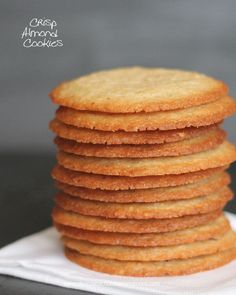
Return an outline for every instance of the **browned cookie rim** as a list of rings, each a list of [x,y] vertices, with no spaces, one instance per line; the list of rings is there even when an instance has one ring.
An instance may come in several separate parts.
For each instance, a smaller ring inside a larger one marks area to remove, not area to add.
[[[56,187],[60,190],[70,195],[75,197],[79,197],[86,200],[90,200],[106,202],[126,203],[147,202],[156,202],[174,200],[188,199],[192,198],[206,195],[214,192],[229,184],[230,182],[230,177],[228,173],[223,172],[219,172],[214,175],[193,183],[176,186],[172,187],[143,189],[123,190],[113,191],[115,190],[88,189],[90,188],[73,186],[60,182],[56,181]]]
[[[222,97],[215,101],[210,103],[186,109],[182,109],[178,110],[148,113],[117,114],[82,111],[60,106],[56,112],[56,118],[64,123],[82,128],[86,128],[107,131],[117,131],[121,130],[131,132],[129,131],[160,130],[166,130],[179,129],[189,127],[197,127],[210,125],[221,122],[225,118],[236,112],[236,102],[230,97]]]
[[[162,261],[180,259],[186,259],[198,256],[208,255],[226,250],[232,248],[232,245],[236,243],[236,235],[230,228],[226,233],[217,236],[212,239],[201,241],[196,241],[191,243],[178,245],[173,245],[145,247],[120,246],[116,245],[103,245],[95,243],[92,243],[88,241],[84,241],[63,236],[62,239],[65,246],[66,247],[85,255],[90,255],[106,259],[112,259],[122,261]]]
[[[104,175],[84,173],[67,169],[60,165],[56,165],[53,169],[51,174],[53,179],[67,184],[81,187],[85,187],[93,189],[112,190],[144,189],[151,188],[164,187],[175,186],[184,184],[193,183],[197,181],[205,178],[220,172],[226,169],[227,167],[212,168],[210,169],[195,172],[173,175],[155,176],[133,177],[110,176]]]
[[[176,218],[166,219],[152,219],[140,220],[114,219],[99,217],[87,216],[80,214],[67,211],[63,209],[56,205],[52,212],[52,217],[54,222],[73,227],[89,230],[109,232],[138,233],[157,233],[173,231],[194,227],[203,224],[205,224],[215,219],[221,215],[221,210],[214,211],[204,214],[185,216]]]
[[[55,203],[65,210],[81,214],[83,215],[94,216],[109,218],[130,219],[159,219],[179,217],[187,215],[194,215],[207,213],[224,207],[228,201],[232,199],[233,193],[229,188],[225,187],[218,192],[213,193],[209,195],[185,200],[178,200],[149,203],[109,203],[97,201],[91,201],[73,197],[60,192],[56,194]]]
[[[193,138],[170,143],[150,145],[102,145],[79,143],[75,141],[62,138],[57,136],[54,140],[54,142],[57,146],[59,150],[70,153],[82,156],[93,157],[118,158],[141,158],[154,157],[173,156],[186,155],[201,152],[210,149],[214,148],[223,143],[223,142],[226,137],[226,132],[221,129],[216,129],[205,134],[197,136]]]
[[[172,232],[160,233],[122,233],[110,232],[96,231],[86,230],[69,226],[64,225],[59,223],[53,223],[61,235],[70,237],[75,239],[88,241],[94,243],[100,244],[117,245],[131,246],[136,247],[159,246],[175,245],[191,243],[192,242],[205,240],[213,238],[224,233],[230,229],[230,225],[228,220],[223,215],[214,220],[205,224],[188,229],[180,230]]]
[[[84,267],[91,269],[95,271],[107,273],[114,275],[132,276],[136,276],[140,277],[147,276],[187,275],[212,269],[222,266],[228,263],[236,258],[236,248],[235,246],[230,249],[222,252],[218,252],[217,254],[207,255],[197,257],[183,260],[174,260],[159,262],[123,262],[115,260],[109,260],[87,255],[80,254],[76,251],[65,249],[65,254],[68,259]]]
[[[75,126],[66,124],[62,122],[55,118],[51,121],[49,126],[52,131],[59,136],[66,139],[73,140],[83,143],[115,145],[136,144],[134,145],[143,144],[161,144],[171,142],[175,142],[186,139],[192,138],[210,132],[219,128],[219,124],[208,125],[210,126],[194,127],[189,127],[181,129],[159,131],[161,130],[149,131],[130,132],[120,131],[113,132],[81,128],[75,127]]]
[[[137,176],[165,175],[170,174],[180,174],[220,167],[228,165],[236,160],[236,148],[232,144],[225,140],[222,144],[215,148],[210,150],[190,155],[185,155],[173,157],[167,157],[145,158],[140,159],[130,158],[103,158],[80,156],[60,151],[57,154],[58,163],[68,169],[88,173],[119,176],[128,176],[132,177]]]

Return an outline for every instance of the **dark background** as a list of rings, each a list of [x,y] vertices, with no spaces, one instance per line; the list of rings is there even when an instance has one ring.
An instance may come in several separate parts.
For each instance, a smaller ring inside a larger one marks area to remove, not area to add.
[[[226,81],[230,85],[232,95],[236,97],[236,16],[236,1],[232,0],[164,0],[69,0],[65,1],[57,0],[40,1],[32,0],[0,0],[0,153],[0,247],[23,236],[44,228],[50,225],[50,213],[54,190],[50,175],[50,170],[55,162],[54,157],[55,152],[52,142],[53,136],[48,130],[48,123],[55,109],[48,97],[50,90],[60,82],[96,70],[113,67],[134,65],[172,67],[200,71]],[[57,23],[59,36],[65,46],[58,48],[35,48],[27,49],[22,46],[21,33],[33,17],[54,19]],[[40,293],[51,294],[67,294],[67,290],[30,283],[0,276],[0,294],[36,294]],[[235,129],[236,117],[226,120],[225,127],[232,142],[236,143],[236,133]],[[236,207],[232,201],[229,210],[236,212]],[[232,175],[236,169],[231,168]]]

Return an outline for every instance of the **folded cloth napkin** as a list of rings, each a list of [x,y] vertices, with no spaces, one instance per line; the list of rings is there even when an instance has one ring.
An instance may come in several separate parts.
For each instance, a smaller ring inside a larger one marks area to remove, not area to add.
[[[217,269],[192,275],[176,277],[146,278],[141,278],[113,276],[88,270],[70,262],[64,257],[63,250],[59,235],[54,228],[49,228],[40,232],[24,238],[5,247],[0,250],[0,273],[30,280],[63,287],[88,291],[96,293],[114,295],[128,295],[169,294],[173,295],[202,294],[215,295],[219,294],[230,295],[236,294],[236,261]],[[228,216],[234,229],[236,229],[236,215],[227,212]]]

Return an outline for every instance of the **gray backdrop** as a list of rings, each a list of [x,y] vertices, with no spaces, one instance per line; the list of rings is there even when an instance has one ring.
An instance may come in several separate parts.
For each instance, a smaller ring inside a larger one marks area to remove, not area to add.
[[[0,78],[1,82],[0,109],[0,117],[1,151],[53,151],[52,136],[47,127],[55,108],[50,101],[47,95],[51,88],[61,81],[99,69],[121,66],[134,65],[176,67],[201,71],[224,80],[230,85],[232,95],[236,96],[236,85],[235,81],[236,73],[236,1],[232,0],[191,0],[115,0],[87,0],[61,1],[55,0],[39,1],[1,0],[0,15],[1,44],[0,51],[1,66]],[[48,17],[57,21],[59,34],[63,41],[64,46],[60,48],[35,48],[29,49],[23,48],[20,35],[24,28],[32,17]],[[225,123],[231,138],[236,144],[235,118]]]

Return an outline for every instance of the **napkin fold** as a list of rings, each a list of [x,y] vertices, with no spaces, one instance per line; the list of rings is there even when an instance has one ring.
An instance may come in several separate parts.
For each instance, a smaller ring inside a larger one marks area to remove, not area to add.
[[[59,235],[53,227],[21,239],[0,249],[0,274],[4,274],[25,279],[68,288],[81,290],[110,295],[138,295],[161,294],[174,295],[193,295],[198,294],[213,295],[232,295],[236,294],[236,261],[217,269],[187,276],[173,277],[147,278],[141,278],[113,276],[88,270],[69,261],[64,257],[62,244]],[[227,215],[230,220],[232,226],[236,231],[236,215],[227,212]]]

